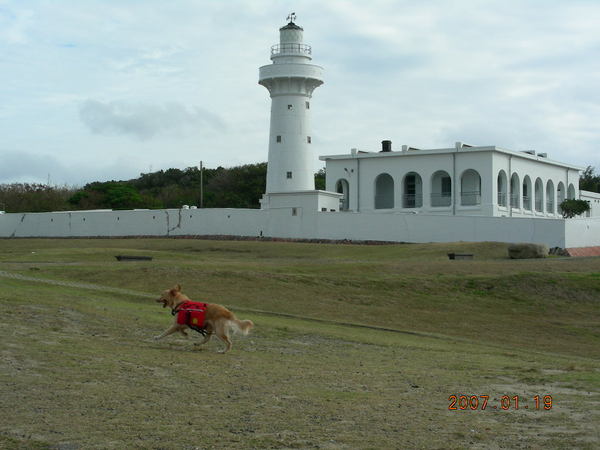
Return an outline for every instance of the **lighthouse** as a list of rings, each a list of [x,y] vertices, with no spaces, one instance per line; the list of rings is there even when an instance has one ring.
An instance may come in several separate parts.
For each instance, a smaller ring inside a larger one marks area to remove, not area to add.
[[[312,147],[313,141],[310,125],[311,101],[314,90],[323,83],[323,68],[312,63],[312,48],[303,42],[303,28],[295,24],[295,13],[288,15],[288,23],[279,29],[281,42],[271,47],[271,64],[259,68],[259,84],[268,89],[271,99],[271,104],[266,191],[261,200],[261,209],[269,209],[281,211],[289,210],[293,216],[301,216],[304,210],[327,212],[338,211],[342,194],[315,190]]]
[[[271,101],[270,126],[266,194],[314,190],[313,156],[312,147],[313,139],[310,126],[311,100],[313,91],[323,83],[323,68],[312,63],[311,47],[303,43],[303,28],[294,23],[295,13],[288,16],[289,23],[280,28],[280,43],[272,46],[270,58],[273,63],[259,68],[259,83],[269,90]]]

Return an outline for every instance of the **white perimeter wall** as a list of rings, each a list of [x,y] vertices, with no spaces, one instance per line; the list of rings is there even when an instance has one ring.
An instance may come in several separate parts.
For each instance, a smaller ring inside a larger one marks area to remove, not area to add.
[[[600,217],[594,217],[596,218],[579,219],[565,220],[565,234],[568,245],[565,247],[569,248],[595,246],[600,246]]]
[[[297,217],[290,221],[289,212],[278,210],[271,213],[269,232],[271,236],[301,238],[397,241],[402,242],[445,242],[468,241],[533,242],[546,244],[550,247],[565,247],[564,230],[564,220],[470,216],[449,216],[395,213],[360,213],[348,212],[304,214],[301,220]],[[596,238],[599,243],[585,245],[600,245],[600,236]]]
[[[566,248],[593,246],[600,246],[600,218],[577,219],[515,218],[473,216],[447,216],[390,212],[322,212],[303,210],[297,216],[292,216],[292,208],[266,210],[240,209],[204,209],[188,210],[182,209],[130,211],[97,211],[0,214],[0,237],[64,237],[222,235],[255,237],[259,236],[302,239],[369,240],[408,242],[445,242],[468,241],[531,242]]]
[[[259,236],[265,218],[260,210],[244,209],[168,209],[166,210],[94,211],[0,214],[0,237],[76,237],[115,236],[167,236],[190,235],[216,235]]]

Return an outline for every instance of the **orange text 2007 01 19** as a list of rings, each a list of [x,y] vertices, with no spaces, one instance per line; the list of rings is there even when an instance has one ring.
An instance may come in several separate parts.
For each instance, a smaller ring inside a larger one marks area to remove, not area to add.
[[[551,410],[553,406],[553,400],[551,395],[536,395],[531,397],[527,397],[518,395],[503,395],[498,398],[492,398],[488,395],[483,394],[479,395],[473,395],[453,394],[448,397],[449,405],[448,410],[484,410],[488,409],[497,410],[516,410],[521,409],[544,410]]]

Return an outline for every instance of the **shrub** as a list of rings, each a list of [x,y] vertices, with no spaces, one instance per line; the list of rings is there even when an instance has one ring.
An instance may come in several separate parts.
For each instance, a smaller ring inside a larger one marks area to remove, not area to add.
[[[572,218],[578,215],[580,215],[590,210],[590,206],[588,202],[584,200],[572,199],[567,199],[561,202],[559,206],[562,212],[563,218]]]

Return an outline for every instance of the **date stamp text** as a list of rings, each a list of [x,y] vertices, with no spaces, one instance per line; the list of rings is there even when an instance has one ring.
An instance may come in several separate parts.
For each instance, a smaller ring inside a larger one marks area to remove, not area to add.
[[[541,410],[550,411],[553,407],[553,400],[551,395],[536,395],[532,397],[528,397],[517,395],[504,395],[499,398],[492,398],[488,395],[469,395],[451,394],[448,399],[449,403],[448,410],[456,411],[461,410],[505,410],[517,410],[522,409]]]

